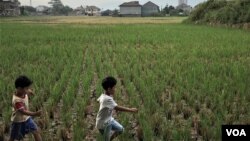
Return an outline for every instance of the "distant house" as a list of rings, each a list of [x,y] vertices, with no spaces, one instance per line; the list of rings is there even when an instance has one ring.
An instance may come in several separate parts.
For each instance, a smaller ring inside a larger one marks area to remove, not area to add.
[[[130,2],[126,2],[120,5],[120,15],[123,16],[152,16],[152,15],[160,12],[159,6],[150,1],[146,3],[142,6],[143,5],[140,5],[138,1],[132,1]]]
[[[49,7],[41,5],[40,5],[36,7],[36,12],[42,12],[48,9]]]
[[[81,16],[81,15],[85,15],[85,8],[82,7],[84,6],[79,6],[81,7],[77,7],[77,8],[73,10],[74,15]]]
[[[142,12],[142,7],[139,3],[138,1],[133,1],[129,2],[126,2],[122,4],[118,7],[120,7],[120,15],[123,16],[141,16]]]
[[[19,5],[20,7],[20,2],[17,0],[0,0],[0,16],[19,16],[20,14],[20,9]]]
[[[95,6],[86,6],[85,10],[85,14],[89,16],[100,16],[101,14],[101,9]]]
[[[187,0],[179,0],[178,4],[179,3],[178,5],[185,4],[187,5]]]
[[[181,4],[176,7],[176,9],[180,9],[184,11],[184,13],[188,14],[192,11],[192,7],[191,6],[184,3]]]
[[[146,3],[142,6],[142,16],[152,16],[152,15],[160,12],[159,6],[150,1]]]
[[[95,6],[85,6],[87,7],[79,6],[81,7],[76,7],[78,8],[74,9],[72,14],[74,15],[81,16],[86,16],[84,15],[89,16],[101,16],[101,9]]]
[[[36,7],[37,16],[38,15],[44,15],[49,13],[50,8],[46,6],[42,5],[40,5]]]

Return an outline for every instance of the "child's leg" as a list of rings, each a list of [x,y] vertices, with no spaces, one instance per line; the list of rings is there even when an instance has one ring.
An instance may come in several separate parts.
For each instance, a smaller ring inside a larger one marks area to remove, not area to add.
[[[111,137],[110,141],[111,141],[117,137],[117,136],[121,134],[117,132],[114,132]]]
[[[114,132],[111,137],[111,141],[119,135],[123,133],[124,129],[122,125],[115,120],[114,119],[111,123],[112,127],[112,129]]]
[[[41,135],[40,134],[38,130],[38,128],[34,121],[33,122],[32,118],[29,118],[26,122],[26,129],[27,133],[32,133],[35,139],[35,141],[42,141]]]
[[[38,130],[37,130],[33,132],[32,133],[35,139],[35,141],[42,141],[42,139],[40,133],[39,134]]]
[[[106,126],[103,133],[104,141],[110,141],[110,139],[111,135],[110,137],[111,133],[112,125],[110,124]]]
[[[22,140],[25,135],[25,122],[18,123],[18,122],[15,123],[14,121],[11,126],[10,132],[10,136],[9,141],[20,140]]]

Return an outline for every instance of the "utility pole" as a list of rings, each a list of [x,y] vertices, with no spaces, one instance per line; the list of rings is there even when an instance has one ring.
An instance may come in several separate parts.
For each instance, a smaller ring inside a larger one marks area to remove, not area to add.
[[[32,0],[30,0],[30,6],[32,6]]]

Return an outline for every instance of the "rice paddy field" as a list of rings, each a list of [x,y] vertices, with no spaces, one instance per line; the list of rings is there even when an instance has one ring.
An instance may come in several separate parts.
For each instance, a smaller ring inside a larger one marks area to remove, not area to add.
[[[6,140],[9,135],[12,93],[14,92],[14,80],[18,75],[25,74],[33,80],[33,87],[35,94],[30,100],[30,109],[34,111],[40,109],[44,110],[42,116],[33,118],[40,128],[43,140],[48,141],[101,141],[101,136],[95,126],[95,119],[100,105],[96,100],[102,92],[101,81],[106,76],[111,75],[117,78],[118,82],[114,99],[119,105],[138,108],[139,112],[135,114],[115,112],[114,116],[125,128],[125,132],[115,140],[118,141],[131,141],[135,140],[146,141],[164,141],[168,140],[179,141],[197,140],[214,141],[221,140],[221,124],[250,124],[250,36],[249,31],[237,29],[181,24],[182,18],[111,18],[53,17],[22,17],[20,18],[1,18],[0,27],[0,140]],[[27,135],[25,141],[33,140],[31,135]]]

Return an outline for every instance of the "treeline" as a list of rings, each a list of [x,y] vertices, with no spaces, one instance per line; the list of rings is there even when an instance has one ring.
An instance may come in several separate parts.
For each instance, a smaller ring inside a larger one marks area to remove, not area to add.
[[[20,9],[20,14],[23,16],[33,16],[41,14],[44,15],[52,15],[56,16],[61,15],[69,15],[69,13],[73,11],[73,8],[70,7],[66,5],[62,5],[64,4],[60,1],[62,0],[51,0],[48,4],[52,6],[50,7],[45,6],[43,10],[41,11],[36,11],[38,10],[34,7],[30,6],[21,6]]]
[[[200,4],[196,6],[190,15],[186,22],[204,23],[215,24],[237,25],[242,25],[246,23],[250,23],[250,0],[207,0],[209,1]]]

